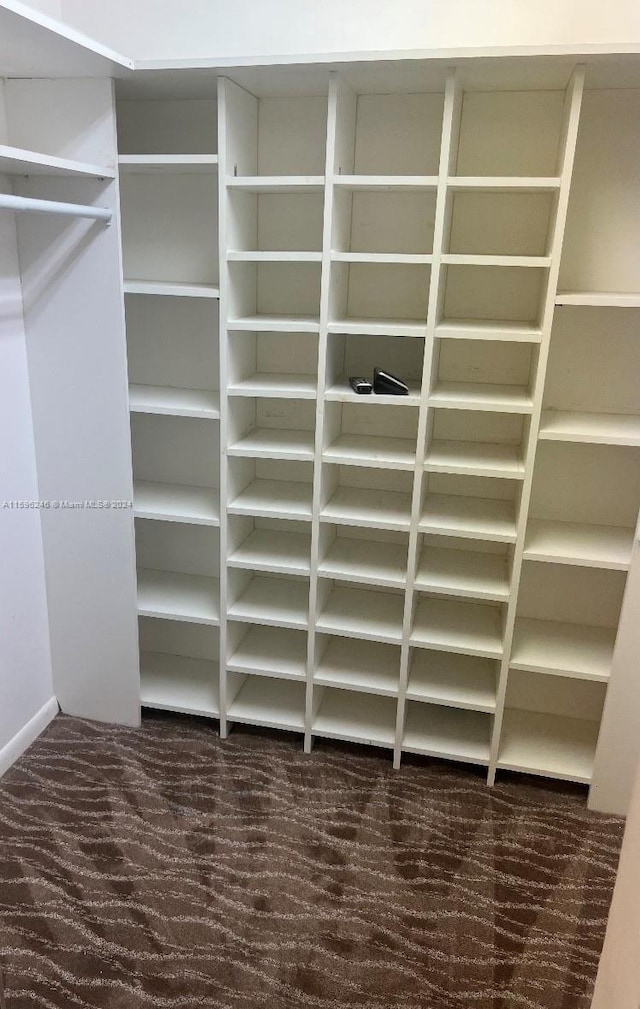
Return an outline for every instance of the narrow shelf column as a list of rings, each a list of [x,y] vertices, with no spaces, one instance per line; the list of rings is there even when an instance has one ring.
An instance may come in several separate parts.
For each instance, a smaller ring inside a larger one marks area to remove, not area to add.
[[[525,461],[525,469],[520,504],[517,533],[513,556],[512,573],[512,593],[507,608],[504,631],[504,655],[501,666],[497,696],[497,705],[491,747],[488,783],[493,784],[497,767],[505,764],[500,759],[500,748],[506,742],[501,738],[505,711],[505,703],[516,620],[517,605],[525,547],[525,541],[531,496],[537,444],[540,430],[544,389],[564,235],[584,84],[585,71],[583,67],[577,67],[573,74],[566,91],[563,130],[559,155],[559,172],[560,184],[551,235],[549,275],[540,317],[542,334],[535,377],[533,403]]]

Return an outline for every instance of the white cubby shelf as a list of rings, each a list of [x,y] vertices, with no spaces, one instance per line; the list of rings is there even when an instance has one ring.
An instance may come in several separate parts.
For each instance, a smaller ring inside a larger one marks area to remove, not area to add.
[[[295,71],[255,94],[222,77],[208,98],[123,100],[119,134],[133,463],[143,705],[218,718],[223,738],[233,721],[299,733],[308,752],[314,739],[344,740],[392,750],[395,767],[406,753],[486,767],[490,784],[501,769],[590,783],[639,505],[640,398],[636,389],[640,352],[628,256],[596,249],[585,229],[585,192],[601,209],[596,167],[580,145],[583,73],[578,67],[563,90],[521,83],[468,87],[456,72],[441,72],[429,90],[385,86],[385,75],[374,66],[365,75],[329,71],[314,95]],[[102,177],[91,167],[0,147],[0,164],[12,171]],[[375,367],[392,372],[408,386],[407,396],[355,394],[350,377],[372,378]],[[171,208],[159,243],[157,207]]]

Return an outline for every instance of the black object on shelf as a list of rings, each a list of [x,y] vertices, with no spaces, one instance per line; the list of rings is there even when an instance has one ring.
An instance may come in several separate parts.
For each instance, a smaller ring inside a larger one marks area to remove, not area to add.
[[[409,394],[408,386],[400,379],[388,372],[376,367],[374,368],[373,383],[374,392],[377,394],[404,396]]]
[[[349,377],[349,383],[354,391],[359,395],[368,395],[372,393],[373,389],[373,385],[369,380],[359,377]]]

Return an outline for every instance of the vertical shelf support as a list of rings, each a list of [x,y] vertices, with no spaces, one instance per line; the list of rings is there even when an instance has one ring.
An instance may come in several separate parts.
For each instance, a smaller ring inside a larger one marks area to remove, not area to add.
[[[400,767],[406,712],[406,699],[410,654],[409,642],[415,606],[415,592],[414,587],[418,558],[418,529],[423,491],[425,451],[432,422],[428,401],[437,361],[435,334],[443,293],[441,281],[442,260],[449,223],[447,211],[447,179],[452,173],[455,161],[462,102],[462,90],[458,73],[451,69],[446,80],[435,215],[434,239],[427,313],[427,330],[425,339],[421,393],[412,499],[408,554],[407,581],[405,590],[399,688],[394,753],[394,768]]]

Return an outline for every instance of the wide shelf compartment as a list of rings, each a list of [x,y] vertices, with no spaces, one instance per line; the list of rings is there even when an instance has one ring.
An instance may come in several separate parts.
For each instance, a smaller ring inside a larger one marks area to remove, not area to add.
[[[212,300],[219,300],[220,292],[217,284],[197,283],[136,279],[124,279],[124,294],[129,295],[148,295],[169,297],[202,298]]]
[[[134,515],[139,518],[189,523],[212,526],[220,526],[220,505],[218,488],[199,487],[135,480],[134,485]]]
[[[129,404],[131,412],[201,418],[218,419],[220,415],[219,402],[219,392],[212,390],[178,389],[174,388],[134,384],[129,386]]]
[[[616,631],[609,628],[556,621],[519,617],[516,622],[510,664],[513,669],[606,682],[610,674]]]
[[[412,648],[406,693],[407,699],[464,709],[493,713],[496,708],[496,700],[499,664],[496,660],[441,651],[432,651]]]
[[[537,521],[599,526],[627,529],[635,528],[640,500],[640,468],[638,464],[638,451],[636,447],[554,441],[539,441],[536,454],[530,508],[530,516]]]
[[[616,570],[629,570],[634,534],[633,528],[530,518],[526,534],[524,555],[526,559]]]
[[[143,157],[156,156],[187,157],[196,156],[209,158],[216,155],[217,127],[217,104],[215,99],[128,99],[118,98],[117,105],[118,150],[121,157]]]
[[[219,667],[217,662],[178,655],[142,650],[140,654],[140,676],[141,706],[146,707],[208,717],[218,717],[220,712],[219,693]]]
[[[313,719],[311,731],[314,735],[384,747],[393,747],[395,742],[396,702],[392,698],[358,692],[329,688],[316,688],[322,694],[318,709]]]
[[[543,410],[539,433],[540,440],[550,440],[624,446],[640,446],[640,416],[609,413],[596,413],[554,410]]]
[[[307,635],[303,632],[275,626],[250,626],[232,652],[227,664],[227,671],[280,678],[304,680],[306,676],[307,646]]]
[[[416,605],[410,639],[412,645],[433,650],[441,650],[489,658],[501,658],[503,651],[503,615],[500,607],[483,603],[454,601],[431,597],[419,597]]]
[[[293,731],[304,731],[305,686],[290,680],[271,678],[264,676],[247,676],[229,705],[227,714],[230,721]]]
[[[321,588],[316,625],[317,630],[337,635],[396,644],[401,642],[404,601],[404,593],[377,592],[371,589],[358,589],[321,583]]]
[[[400,650],[398,646],[377,642],[332,637],[318,636],[317,645],[319,655],[314,676],[314,684],[362,692],[396,697],[399,690],[400,660]]]
[[[142,616],[164,618],[180,621],[216,625],[220,623],[219,594],[219,581],[212,577],[145,568],[139,568],[138,573],[138,613]]]
[[[209,419],[166,415],[156,415],[133,412],[131,416],[132,450],[134,481],[139,482],[190,488],[215,488],[219,487],[220,450],[218,426]]]
[[[179,174],[181,175],[217,171],[218,156],[214,154],[130,154],[118,156],[119,174],[148,174],[158,172]]]
[[[439,547],[427,543],[422,547],[415,578],[415,588],[420,591],[426,591],[440,594],[502,602],[508,601],[510,592],[510,583],[507,559],[504,553],[491,553],[484,551],[468,549],[460,549],[459,545]]]
[[[408,701],[402,743],[402,751],[469,763],[488,764],[492,721],[490,715],[479,711],[463,710],[416,701]]]
[[[254,575],[238,593],[237,598],[228,605],[228,618],[236,621],[285,627],[296,629],[306,629],[308,622],[308,597],[309,587],[307,581],[281,577],[269,577]]]
[[[620,308],[640,308],[640,292],[586,291],[558,291],[555,300],[555,305],[561,306],[599,307]]]
[[[324,526],[321,535],[321,554],[318,564],[318,574],[335,580],[397,588],[404,588],[407,576],[407,542],[405,537],[402,542],[374,539],[345,534],[352,530],[337,528],[337,533],[330,541],[326,535],[328,527]]]
[[[497,764],[498,768],[589,784],[593,773],[593,765],[600,723],[560,715],[507,708],[504,717]]]
[[[202,172],[188,176],[156,171],[145,174],[121,174],[120,180],[123,269],[125,277],[140,280],[218,286],[218,210],[217,181],[214,175]]]

